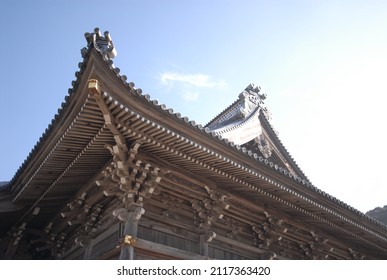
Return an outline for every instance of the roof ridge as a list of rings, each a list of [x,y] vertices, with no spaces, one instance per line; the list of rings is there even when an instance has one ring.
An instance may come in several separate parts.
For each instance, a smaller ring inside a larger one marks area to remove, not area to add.
[[[230,105],[225,109],[218,114],[209,121],[204,127],[208,127],[218,120],[223,115],[228,111],[232,109],[234,106],[238,104],[239,100],[238,98],[237,100],[236,100]]]

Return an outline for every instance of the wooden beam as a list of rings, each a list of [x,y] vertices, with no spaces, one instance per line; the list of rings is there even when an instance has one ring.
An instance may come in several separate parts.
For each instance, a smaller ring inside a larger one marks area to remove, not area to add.
[[[269,252],[270,254],[270,251],[265,250],[252,246],[251,246],[235,240],[219,235],[216,235],[215,240],[216,240],[223,243],[236,247],[240,249],[247,250],[256,253],[260,255],[265,255]],[[275,257],[278,259],[285,259],[285,258],[278,256]]]
[[[159,254],[185,260],[194,260],[209,259],[208,257],[200,255],[179,249],[161,244],[156,243],[146,240],[138,238],[134,246],[135,249],[140,249],[149,252],[150,256],[152,253]]]

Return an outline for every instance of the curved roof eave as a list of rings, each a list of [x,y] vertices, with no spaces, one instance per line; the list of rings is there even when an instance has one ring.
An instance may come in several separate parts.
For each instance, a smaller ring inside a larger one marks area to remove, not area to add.
[[[124,84],[129,89],[147,102],[156,109],[168,114],[177,121],[182,122],[192,128],[199,131],[208,137],[215,139],[224,145],[228,145],[231,149],[235,149],[250,158],[254,158],[258,164],[265,166],[270,169],[275,173],[287,179],[291,178],[297,184],[306,188],[321,197],[340,207],[342,207],[359,217],[372,222],[386,229],[385,225],[343,202],[319,189],[308,181],[288,172],[253,152],[245,148],[235,144],[209,130],[207,126],[235,104],[237,100],[205,126],[197,123],[187,117],[182,117],[180,113],[175,113],[172,109],[168,108],[163,104],[159,104],[157,100],[152,100],[148,94],[143,94],[141,89],[136,89],[133,82],[127,82],[126,75],[120,75],[120,69],[115,67],[111,59],[103,54],[101,50],[95,48],[94,44],[90,44],[87,48],[82,50],[83,61],[78,64],[79,71],[75,72],[76,80],[72,82],[72,88],[69,89],[64,101],[58,111],[29,154],[17,171],[12,179],[6,186],[12,186],[41,147],[44,141],[50,133],[55,125],[62,116],[64,110],[68,105],[70,100],[77,89],[88,59],[92,49],[94,49],[100,54],[102,59],[106,61],[110,68]],[[293,159],[279,139],[277,139],[289,156]]]

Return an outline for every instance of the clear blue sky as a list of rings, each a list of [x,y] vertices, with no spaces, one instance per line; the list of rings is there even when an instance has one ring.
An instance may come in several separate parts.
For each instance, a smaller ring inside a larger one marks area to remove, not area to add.
[[[387,182],[385,178],[385,160],[387,156],[386,120],[387,34],[387,1],[203,1],[199,0],[185,1],[98,1],[42,1],[0,0],[2,31],[0,49],[2,55],[0,71],[0,181],[10,180],[48,125],[63,101],[81,59],[80,49],[86,45],[83,34],[97,27],[110,32],[118,53],[114,64],[145,93],[203,125],[234,101],[242,90],[251,82],[259,85],[268,96],[266,103],[272,113],[273,121],[282,141],[311,181],[319,188],[362,211],[387,204]]]

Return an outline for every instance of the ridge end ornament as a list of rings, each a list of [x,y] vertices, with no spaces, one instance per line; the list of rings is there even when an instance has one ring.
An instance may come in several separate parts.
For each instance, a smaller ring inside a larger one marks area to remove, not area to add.
[[[250,83],[243,92],[239,94],[239,98],[242,102],[240,110],[240,113],[245,117],[246,117],[257,107],[263,104],[263,100],[266,99],[267,95],[265,93],[261,93],[261,88],[260,86],[256,86],[252,83]]]
[[[272,154],[272,149],[269,143],[269,142],[263,134],[260,135],[254,139],[255,142],[259,150],[265,158],[269,158]]]
[[[92,46],[104,56],[107,60],[115,58],[117,54],[117,52],[112,41],[109,31],[105,31],[103,35],[101,33],[99,29],[100,28],[95,28],[93,33],[85,33],[85,37],[87,41],[88,45],[86,46],[89,48]],[[85,51],[84,48],[82,51],[82,55],[85,55]]]
[[[239,94],[238,99],[233,104],[214,119],[207,127],[209,131],[230,141],[237,145],[242,145],[252,140],[262,134],[262,126],[259,117],[260,113],[266,110],[263,100],[265,100],[267,95],[265,93],[261,93],[261,88],[251,83]]]

